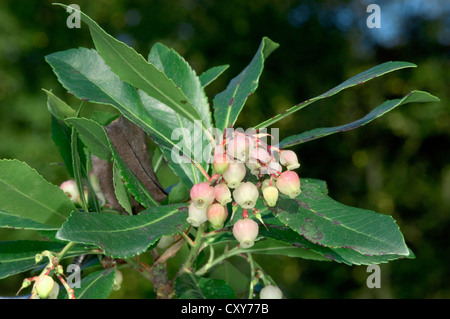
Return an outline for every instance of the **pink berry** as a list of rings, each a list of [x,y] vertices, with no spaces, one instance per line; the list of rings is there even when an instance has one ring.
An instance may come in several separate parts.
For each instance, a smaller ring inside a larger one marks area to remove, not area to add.
[[[81,199],[80,195],[76,182],[73,180],[67,180],[60,185],[60,187],[71,200],[72,202],[77,203],[81,203]]]
[[[234,199],[238,205],[245,209],[249,209],[255,207],[259,194],[257,187],[252,183],[250,182],[245,182],[240,185],[233,191],[233,195]]]
[[[221,204],[221,205],[225,205],[233,200],[231,198],[231,193],[229,188],[228,187],[225,183],[221,183],[214,186],[215,196],[215,200]]]
[[[246,168],[244,163],[238,162],[231,162],[227,170],[222,174],[223,177],[227,183],[229,188],[236,188],[241,182],[244,178],[246,174]]]
[[[248,248],[253,246],[255,240],[258,235],[259,229],[258,225],[253,219],[245,218],[246,219],[241,219],[236,222],[233,226],[233,233],[234,237],[238,240],[242,248]]]
[[[221,153],[217,153],[219,154],[214,155],[214,159],[213,164],[214,170],[219,174],[223,174],[228,168],[230,164],[230,159],[227,154]]]
[[[228,216],[228,214],[226,206],[221,206],[223,205],[217,203],[209,206],[207,210],[207,218],[208,220],[216,230],[222,228],[224,223]]]
[[[188,223],[195,227],[198,227],[207,220],[206,211],[207,213],[207,207],[202,208],[200,209],[195,206],[193,202],[192,202],[189,207],[189,215],[187,219]]]
[[[196,208],[200,209],[207,208],[207,205],[208,206],[213,203],[215,197],[214,188],[206,182],[202,182],[202,183],[195,184],[191,189],[190,191],[190,195],[192,200],[192,202]]]
[[[300,180],[296,172],[290,171],[286,171],[282,173],[281,173],[276,182],[276,186],[280,192],[288,196],[293,199],[301,193],[300,186]]]
[[[280,161],[281,165],[286,166],[286,167],[288,170],[292,170],[297,168],[300,167],[300,163],[299,165],[298,160],[296,153],[290,150],[282,150],[280,153]]]

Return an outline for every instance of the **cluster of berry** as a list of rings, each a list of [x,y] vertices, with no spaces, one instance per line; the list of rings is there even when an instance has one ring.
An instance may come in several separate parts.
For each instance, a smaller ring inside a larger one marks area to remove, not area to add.
[[[289,150],[281,150],[262,142],[258,136],[235,132],[233,136],[215,148],[213,164],[215,173],[208,181],[195,184],[190,191],[191,202],[189,208],[189,216],[187,220],[192,226],[197,227],[208,220],[215,229],[221,229],[228,217],[227,204],[233,202],[234,207],[240,206],[243,210],[243,218],[236,222],[233,227],[233,235],[240,243],[241,247],[251,247],[258,234],[258,224],[248,216],[248,210],[256,211],[255,206],[261,192],[267,206],[272,207],[276,205],[280,193],[293,198],[300,194],[300,178],[293,170],[299,167],[298,159],[295,153]],[[251,175],[255,175],[260,182],[254,183],[245,180],[248,169]],[[287,167],[284,173],[282,166]],[[234,189],[232,195],[230,189]]]

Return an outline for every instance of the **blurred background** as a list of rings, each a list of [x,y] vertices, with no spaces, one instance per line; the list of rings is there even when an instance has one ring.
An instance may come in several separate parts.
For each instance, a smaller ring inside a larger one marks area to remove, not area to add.
[[[405,61],[417,64],[417,68],[400,70],[343,92],[333,97],[314,104],[278,123],[281,138],[312,128],[344,124],[360,118],[387,99],[402,97],[413,89],[425,90],[440,98],[440,103],[419,103],[402,106],[362,128],[309,142],[294,148],[302,165],[299,171],[301,176],[327,180],[331,197],[340,202],[390,215],[397,221],[407,243],[416,255],[415,260],[400,260],[381,265],[381,289],[366,288],[367,267],[318,262],[281,257],[267,259],[255,256],[290,298],[450,298],[450,106],[450,2],[445,0],[371,1],[356,0],[284,1],[262,0],[254,1],[176,0],[172,1],[116,0],[78,1],[61,1],[77,4],[109,33],[130,45],[145,57],[155,42],[159,41],[179,52],[199,74],[215,65],[230,64],[230,68],[206,90],[210,100],[251,61],[264,35],[281,45],[268,59],[256,93],[249,98],[236,126],[248,128],[298,103],[321,94],[354,75],[386,61]],[[66,27],[67,12],[48,1],[2,0],[0,4],[0,158],[15,158],[26,162],[48,180],[58,185],[68,177],[58,152],[51,139],[50,118],[43,88],[51,90],[75,108],[80,104],[62,88],[44,58],[47,54],[76,47],[93,47],[88,28],[82,23],[80,30]],[[145,298],[151,295],[147,282],[131,273],[124,273],[127,284],[111,298]],[[367,28],[367,5],[379,4],[381,11],[381,28]],[[16,292],[24,276],[20,275],[0,282],[0,296]],[[4,231],[0,231],[0,238],[8,237]]]

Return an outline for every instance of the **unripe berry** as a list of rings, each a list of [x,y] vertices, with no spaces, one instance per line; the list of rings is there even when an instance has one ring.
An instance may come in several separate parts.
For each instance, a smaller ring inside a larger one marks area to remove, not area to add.
[[[80,203],[81,201],[80,193],[79,192],[76,182],[73,180],[67,180],[60,185],[60,187],[71,200],[72,202],[76,203]]]
[[[238,240],[242,248],[248,248],[254,246],[254,241],[258,235],[259,227],[257,223],[252,219],[246,218],[237,221],[233,226],[233,233],[234,237]]]
[[[157,248],[163,249],[167,249],[174,241],[174,236],[172,235],[165,235],[161,237],[158,243]]]
[[[192,226],[197,227],[198,227],[207,220],[206,212],[207,208],[202,208],[200,209],[195,207],[194,203],[191,203],[189,207],[189,217],[187,218],[187,222],[191,224]]]
[[[227,154],[221,153],[217,153],[219,154],[214,155],[213,166],[215,171],[219,174],[223,174],[228,168],[230,164],[230,159]]]
[[[100,205],[100,206],[104,206],[106,203],[106,199],[101,189],[98,178],[95,175],[92,171],[89,173],[89,177],[91,185],[95,193],[97,198]]]
[[[48,296],[47,299],[57,299],[57,296],[58,298],[60,288],[58,284],[55,283],[52,290]]]
[[[247,161],[249,156],[249,152],[252,145],[252,143],[251,139],[247,136],[239,134],[229,141],[227,147],[227,154],[232,157],[243,162]]]
[[[271,184],[270,179],[266,179],[262,182],[261,186],[261,190],[264,191],[264,190],[267,186],[271,186]],[[273,180],[272,184],[273,186],[275,182]]]
[[[231,198],[231,193],[229,188],[228,187],[225,183],[221,183],[214,186],[215,196],[215,200],[221,204],[221,205],[225,205],[233,200]]]
[[[43,257],[43,255],[41,254],[36,254],[35,257],[35,263],[40,263],[38,262],[42,261]]]
[[[290,150],[282,150],[280,153],[280,161],[281,165],[286,166],[286,167],[288,170],[292,170],[297,168],[300,167],[300,163],[299,165],[298,160],[296,153]]]
[[[227,170],[223,173],[223,177],[227,183],[229,188],[236,188],[241,182],[244,178],[246,174],[246,168],[244,163],[238,162],[231,162]]]
[[[267,285],[261,290],[260,295],[260,299],[282,299],[282,294],[281,290],[277,287],[272,285]]]
[[[35,283],[35,288],[36,292],[41,299],[46,299],[52,291],[54,286],[54,281],[50,276],[46,275],[43,275],[39,276]]]
[[[281,174],[276,181],[276,185],[279,191],[293,199],[301,193],[300,186],[300,180],[298,176],[295,172],[291,171],[286,171],[282,173]]]
[[[117,269],[116,268],[115,275],[113,286],[113,290],[116,291],[120,290],[123,280],[123,275],[121,271]]]
[[[264,198],[267,203],[267,204],[269,207],[273,207],[275,206],[278,199],[279,194],[278,189],[274,186],[267,186],[262,190]]]
[[[223,205],[217,203],[209,206],[207,210],[207,218],[208,220],[216,230],[222,228],[224,223],[228,216],[228,214],[226,206],[221,206]]]
[[[209,205],[213,203],[215,195],[214,190],[215,189],[206,182],[202,182],[202,183],[195,184],[191,189],[190,191],[190,195],[192,200],[192,202],[196,208],[201,209],[206,209]]]
[[[233,191],[233,195],[234,199],[238,205],[245,209],[249,209],[254,207],[259,196],[259,193],[257,188],[253,183],[249,182],[244,182],[246,183],[243,183]]]

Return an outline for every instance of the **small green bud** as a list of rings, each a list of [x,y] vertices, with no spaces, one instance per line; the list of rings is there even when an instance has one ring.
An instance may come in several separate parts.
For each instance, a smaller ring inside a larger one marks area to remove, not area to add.
[[[40,263],[38,262],[42,261],[43,257],[43,255],[41,254],[36,254],[35,257],[35,263]]]

